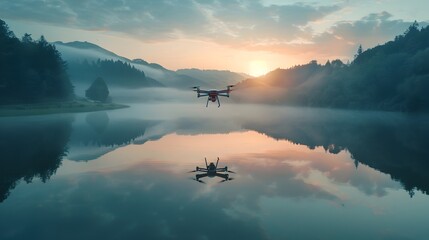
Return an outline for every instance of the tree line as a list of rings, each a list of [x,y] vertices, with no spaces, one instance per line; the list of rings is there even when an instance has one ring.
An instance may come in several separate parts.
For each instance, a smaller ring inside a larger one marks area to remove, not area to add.
[[[266,102],[271,103],[304,106],[375,110],[400,111],[408,112],[429,111],[429,27],[422,28],[415,22],[403,34],[398,36],[392,41],[365,51],[360,46],[354,60],[348,65],[339,60],[329,61],[323,65],[319,64],[315,61],[288,69],[278,69],[262,77],[248,80],[240,84],[243,88],[247,86],[258,86],[262,83],[274,87],[279,87],[283,90],[283,94],[275,100],[270,99]],[[246,95],[242,95],[240,100],[246,100]]]
[[[11,104],[32,103],[48,101],[63,101],[72,99],[74,95],[73,87],[68,77],[66,70],[66,64],[62,59],[60,54],[52,44],[48,43],[42,35],[38,40],[33,40],[30,34],[25,34],[22,39],[18,39],[5,22],[0,19],[0,104]]]
[[[129,63],[118,60],[99,60],[90,62],[86,59],[82,61],[74,61],[69,63],[69,71],[71,78],[78,82],[86,83],[86,84],[90,83],[99,77],[103,78],[109,86],[113,86],[130,88],[141,87],[146,87],[163,86],[155,80],[146,77],[144,72],[137,69]]]

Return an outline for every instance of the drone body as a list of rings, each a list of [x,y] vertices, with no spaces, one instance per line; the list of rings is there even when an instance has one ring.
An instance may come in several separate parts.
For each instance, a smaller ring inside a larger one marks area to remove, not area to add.
[[[236,172],[230,171],[229,171],[227,166],[220,168],[216,167],[218,166],[219,158],[217,158],[217,161],[215,165],[212,161],[210,164],[207,164],[207,161],[205,157],[205,162],[206,166],[205,168],[199,167],[197,165],[196,170],[190,172],[201,172],[200,174],[196,174],[195,179],[193,179],[201,183],[206,183],[199,179],[206,177],[212,178],[217,177],[223,178],[222,182],[228,181],[234,179],[229,177],[229,173],[234,173]],[[223,172],[229,172],[227,174]]]
[[[233,90],[230,88],[234,87],[234,85],[231,85],[227,86],[227,89],[219,90],[214,89],[208,90],[203,90],[199,88],[201,87],[195,86],[197,87],[192,87],[193,89],[193,91],[197,92],[197,96],[198,98],[208,96],[206,106],[207,108],[208,106],[209,101],[214,102],[218,101],[218,107],[220,107],[220,103],[219,96],[228,97],[229,99],[230,95],[230,92]]]

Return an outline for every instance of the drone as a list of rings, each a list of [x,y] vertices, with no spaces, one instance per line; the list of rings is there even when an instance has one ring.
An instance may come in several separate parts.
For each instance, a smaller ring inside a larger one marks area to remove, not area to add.
[[[215,165],[212,161],[210,164],[207,164],[207,160],[205,157],[205,162],[206,166],[207,167],[203,168],[197,166],[195,170],[189,172],[203,172],[201,173],[196,175],[193,179],[194,180],[201,183],[206,183],[203,181],[199,179],[206,177],[212,178],[215,177],[219,177],[223,179],[221,182],[223,182],[233,180],[233,178],[230,178],[228,173],[236,173],[227,169],[229,168],[226,166],[222,168],[218,168],[217,165],[218,167],[219,158],[217,158],[217,161]],[[229,172],[227,173],[222,173],[224,172]]]
[[[232,90],[231,88],[235,86],[233,85],[228,85],[227,88],[228,89],[220,90],[213,89],[209,90],[201,90],[199,86],[192,87],[193,89],[193,91],[197,92],[197,96],[198,98],[208,96],[206,107],[208,107],[208,105],[209,101],[213,102],[217,101],[218,102],[218,106],[219,108],[221,104],[220,103],[219,96],[228,97],[229,99],[230,93]]]

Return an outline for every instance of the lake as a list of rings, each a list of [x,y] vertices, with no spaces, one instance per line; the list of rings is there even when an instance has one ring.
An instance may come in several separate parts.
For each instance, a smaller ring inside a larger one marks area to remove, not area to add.
[[[426,239],[429,233],[429,146],[429,116],[379,112],[369,112],[232,104],[224,103],[220,109],[213,105],[205,108],[205,103],[192,104],[184,102],[176,103],[132,104],[130,108],[103,112],[0,118],[0,239],[264,239]],[[210,163],[220,159],[218,167],[225,167],[234,172],[225,177],[197,177],[196,166],[205,167],[204,158]]]

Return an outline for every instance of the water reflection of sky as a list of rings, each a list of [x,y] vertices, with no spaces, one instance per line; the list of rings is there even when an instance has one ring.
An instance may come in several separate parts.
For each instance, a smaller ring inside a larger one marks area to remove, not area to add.
[[[75,116],[69,146],[69,156],[64,159],[54,175],[45,184],[35,179],[31,184],[19,183],[9,197],[0,204],[0,239],[92,239],[96,238],[117,239],[330,239],[424,239],[429,232],[425,226],[428,221],[429,197],[417,190],[412,199],[399,181],[392,180],[391,176],[356,161],[347,148],[331,153],[322,146],[310,147],[280,138],[275,139],[266,134],[243,128],[243,122],[225,120],[223,125],[216,121],[203,121],[193,118],[163,119],[159,121],[139,121],[110,117],[104,130],[90,128],[87,115]],[[233,181],[218,183],[221,179],[206,179],[207,184],[201,184],[192,180],[189,171],[204,165],[204,156],[211,162],[220,157],[220,166],[226,165],[235,172]],[[133,144],[122,144],[106,146],[98,144],[109,138],[111,132],[117,132],[111,127],[125,125],[131,130],[138,125],[143,135],[133,136]],[[80,161],[69,157],[85,149],[89,152],[100,147],[105,149],[94,158]],[[321,140],[320,132],[312,131],[314,140]],[[292,122],[286,118],[281,118],[290,126]],[[103,115],[92,115],[104,120]],[[280,130],[276,123],[269,123]]]

